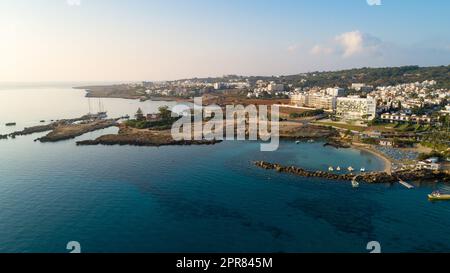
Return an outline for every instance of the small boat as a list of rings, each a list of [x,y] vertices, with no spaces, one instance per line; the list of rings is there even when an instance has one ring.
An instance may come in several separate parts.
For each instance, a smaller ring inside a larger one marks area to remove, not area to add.
[[[361,168],[360,170],[361,172],[365,172],[367,170],[365,168]]]
[[[348,171],[351,172],[355,171],[354,170],[353,167],[349,166],[351,167],[348,167]]]
[[[9,123],[4,124],[7,126],[16,126],[16,122],[11,122]]]
[[[98,119],[103,119],[107,118],[107,112],[103,111],[99,112],[98,112],[96,116],[97,116]]]
[[[358,188],[359,186],[360,185],[358,181],[354,180],[352,182],[352,187],[354,188]]]
[[[328,169],[331,173],[332,172],[334,171],[334,168],[330,166]]]
[[[433,193],[428,195],[428,199],[431,201],[450,201],[450,194],[442,194],[439,192],[433,192]]]
[[[336,169],[337,171],[341,171],[341,167],[339,165]]]
[[[296,141],[296,144],[300,144],[300,141]]]
[[[308,140],[309,143],[313,143],[316,142],[312,139]]]

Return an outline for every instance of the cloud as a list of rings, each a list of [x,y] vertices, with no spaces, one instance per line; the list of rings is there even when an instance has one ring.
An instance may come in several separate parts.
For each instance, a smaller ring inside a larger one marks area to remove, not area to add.
[[[334,53],[335,50],[331,47],[328,47],[320,45],[316,45],[311,49],[310,53],[314,55],[328,55]]]
[[[368,5],[373,6],[378,6],[382,5],[381,0],[366,0]]]
[[[346,32],[336,36],[333,40],[329,41],[327,45],[318,44],[311,48],[310,53],[313,55],[327,55],[334,54],[339,55],[344,58],[347,58],[360,55],[371,56],[377,55],[381,55],[381,48],[383,43],[380,39],[369,34],[366,34],[356,30],[357,31]]]
[[[81,4],[81,0],[66,0],[67,5],[72,6],[80,6]]]
[[[345,57],[349,57],[353,55],[361,53],[363,50],[363,45],[364,41],[363,36],[359,31],[352,31],[354,32],[350,32],[344,33],[336,37],[335,39],[341,46],[344,52],[343,55]]]
[[[371,55],[380,53],[379,48],[382,43],[381,40],[369,34],[362,33],[359,31],[353,31],[351,32],[347,32],[337,36],[335,40],[339,45],[343,53],[343,57],[350,57],[356,55],[365,54],[369,54]]]

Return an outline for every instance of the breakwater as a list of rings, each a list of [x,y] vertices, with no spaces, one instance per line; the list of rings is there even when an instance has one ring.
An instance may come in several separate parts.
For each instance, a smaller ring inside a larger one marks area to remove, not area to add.
[[[268,170],[275,170],[281,173],[286,173],[304,177],[317,178],[321,178],[329,180],[342,181],[350,181],[355,180],[359,182],[374,183],[394,183],[400,180],[407,181],[431,181],[450,182],[450,176],[448,173],[440,171],[422,170],[401,171],[390,174],[383,172],[373,172],[357,174],[338,174],[322,171],[311,171],[293,166],[284,166],[280,164],[272,163],[261,161],[255,161],[254,165],[260,168]]]

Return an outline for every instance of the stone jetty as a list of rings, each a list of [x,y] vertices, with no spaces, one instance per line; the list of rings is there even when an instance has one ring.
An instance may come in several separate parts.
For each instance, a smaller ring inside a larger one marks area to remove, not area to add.
[[[108,128],[113,126],[117,126],[117,121],[113,119],[106,120],[95,120],[90,122],[86,122],[78,124],[72,124],[62,125],[58,126],[45,136],[41,138],[37,139],[37,141],[44,142],[55,142],[63,140],[73,139],[74,138],[82,135],[86,133]]]
[[[275,170],[281,173],[286,173],[304,177],[317,178],[321,178],[329,180],[342,181],[350,181],[355,180],[359,182],[374,183],[394,183],[400,180],[407,181],[431,181],[450,182],[450,176],[448,173],[440,171],[422,170],[401,171],[390,174],[383,172],[373,172],[358,174],[338,174],[322,171],[311,171],[293,166],[284,166],[280,164],[276,164],[263,161],[255,161],[254,165],[260,168],[268,170]]]

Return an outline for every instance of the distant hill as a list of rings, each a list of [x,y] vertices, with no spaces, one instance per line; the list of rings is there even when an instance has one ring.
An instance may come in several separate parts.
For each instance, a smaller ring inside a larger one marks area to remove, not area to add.
[[[409,66],[397,67],[375,68],[365,68],[326,72],[318,72],[308,73],[305,75],[296,75],[281,77],[282,81],[293,83],[297,85],[305,87],[318,86],[338,86],[345,87],[349,86],[353,83],[364,83],[369,85],[378,86],[394,85],[398,84],[416,82],[422,82],[426,80],[436,80],[439,88],[450,88],[450,65],[448,66],[429,67]],[[302,79],[306,79],[308,81],[302,83]]]
[[[420,82],[427,80],[436,80],[438,84],[437,87],[450,89],[450,65],[446,66],[427,67],[411,66],[394,67],[376,68],[362,68],[336,71],[320,72],[312,72],[278,77],[274,76],[252,76],[248,77],[232,75],[228,76],[212,78],[197,78],[195,79],[213,83],[214,82],[227,81],[231,79],[236,80],[241,80],[248,79],[253,83],[259,80],[274,81],[286,84],[292,84],[296,87],[309,87],[318,86],[325,87],[334,86],[347,87],[354,83],[364,83],[369,85],[378,86],[394,85],[403,83]]]

